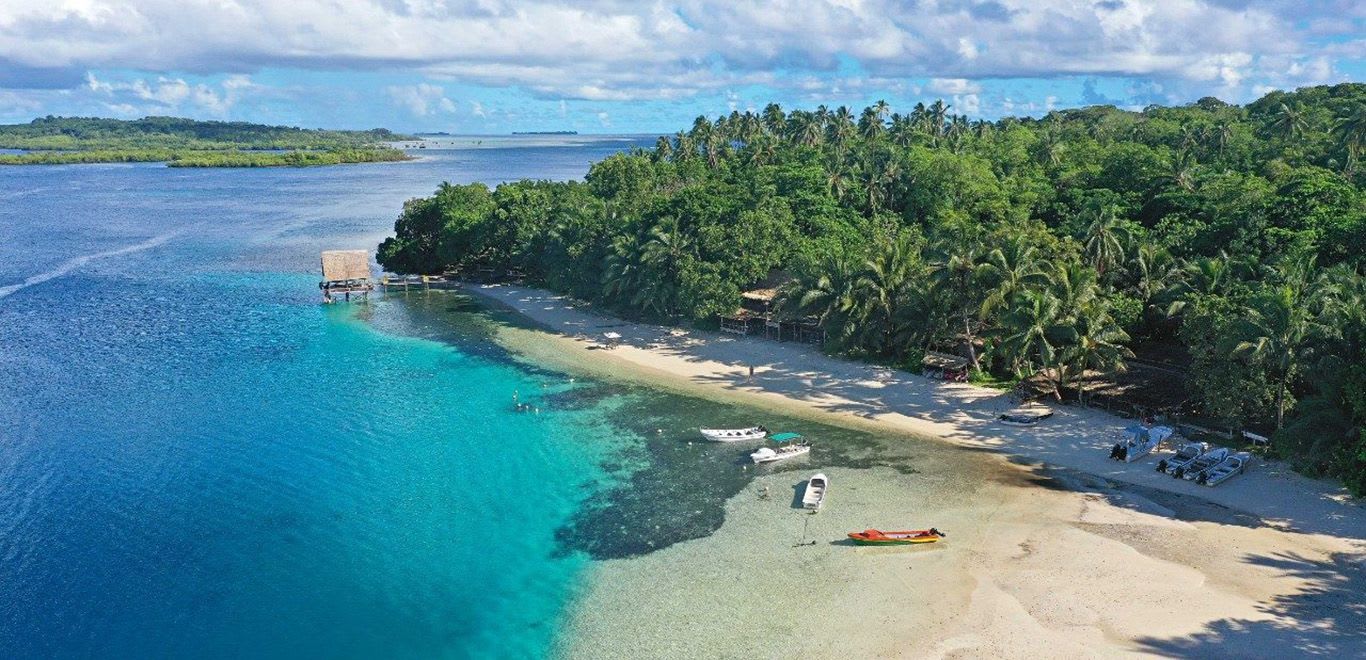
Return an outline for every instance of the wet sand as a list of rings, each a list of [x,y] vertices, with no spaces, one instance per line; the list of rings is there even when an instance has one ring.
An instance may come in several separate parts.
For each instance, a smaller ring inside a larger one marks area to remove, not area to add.
[[[823,356],[807,347],[625,323],[538,290],[513,287],[469,288],[473,292],[520,312],[552,332],[505,327],[498,340],[535,363],[763,407],[883,434],[890,454],[912,444],[923,454],[915,472],[806,466],[799,472],[764,473],[726,504],[726,521],[715,534],[638,557],[597,562],[568,618],[559,651],[568,657],[776,657],[802,653],[814,657],[1085,657],[1138,654],[1268,657],[1293,653],[1366,655],[1366,512],[1329,482],[1308,479],[1270,463],[1213,490],[1153,472],[1154,457],[1128,465],[1106,461],[1104,447],[1126,422],[1095,411],[1062,408],[1045,426],[1022,430],[992,422],[1009,404],[994,390],[942,383]],[[894,529],[930,527],[946,530],[950,537],[936,545],[862,549],[843,542],[845,533],[871,527]],[[812,516],[793,506],[805,476],[819,470],[831,476],[830,500]],[[593,347],[607,329],[622,334],[624,345],[608,351]]]

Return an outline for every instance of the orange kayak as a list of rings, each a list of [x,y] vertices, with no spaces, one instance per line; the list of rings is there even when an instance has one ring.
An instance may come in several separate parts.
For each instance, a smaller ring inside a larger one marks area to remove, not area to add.
[[[895,545],[929,543],[936,542],[947,534],[933,528],[925,530],[883,531],[872,529],[849,533],[848,537],[855,543],[861,545]]]

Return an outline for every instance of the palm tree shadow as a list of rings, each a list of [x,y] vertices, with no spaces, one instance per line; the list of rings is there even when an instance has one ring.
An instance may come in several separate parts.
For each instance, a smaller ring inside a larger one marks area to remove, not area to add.
[[[1316,560],[1291,552],[1247,556],[1244,560],[1249,565],[1276,569],[1308,583],[1299,593],[1278,596],[1258,608],[1273,618],[1268,620],[1224,619],[1207,624],[1204,630],[1190,635],[1166,638],[1153,636],[1137,639],[1141,651],[1169,657],[1286,657],[1294,655],[1344,657],[1366,657],[1366,557],[1359,553],[1336,553],[1325,560]]]

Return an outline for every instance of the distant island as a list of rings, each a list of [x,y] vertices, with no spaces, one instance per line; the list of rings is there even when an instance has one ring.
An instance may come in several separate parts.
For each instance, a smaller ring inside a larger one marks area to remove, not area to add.
[[[514,131],[511,135],[578,135],[577,131],[568,130],[566,131]]]
[[[293,167],[410,160],[408,154],[385,143],[416,138],[381,128],[362,131],[308,129],[237,122],[206,121],[169,117],[148,117],[136,120],[47,116],[26,124],[0,125],[0,149],[20,150],[24,153],[0,154],[0,165],[20,165],[127,162],[165,162],[172,167],[255,167],[282,166]]]

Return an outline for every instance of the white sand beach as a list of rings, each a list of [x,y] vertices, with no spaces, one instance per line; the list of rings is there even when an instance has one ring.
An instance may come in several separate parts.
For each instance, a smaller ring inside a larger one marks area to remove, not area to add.
[[[1214,489],[1157,474],[1154,456],[1128,465],[1109,461],[1106,453],[1117,432],[1130,422],[1093,410],[1063,407],[1036,428],[1001,425],[995,416],[1013,407],[999,391],[944,382],[825,356],[810,346],[636,324],[594,314],[586,305],[527,287],[467,285],[466,291],[507,306],[554,332],[505,329],[499,341],[538,363],[774,409],[885,434],[890,449],[912,442],[931,456],[927,467],[912,475],[888,469],[831,469],[831,502],[815,517],[793,508],[791,498],[801,476],[790,472],[762,475],[727,504],[726,522],[715,534],[636,558],[599,562],[568,619],[572,634],[561,651],[573,657],[776,657],[802,653],[815,657],[1089,657],[1128,654],[1277,657],[1291,653],[1366,656],[1366,509],[1333,483],[1302,477],[1280,464],[1259,461],[1252,471]],[[843,544],[844,533],[869,527],[898,528],[911,525],[949,530],[946,541],[924,547],[862,548]],[[622,335],[622,345],[609,351],[592,348],[608,330]]]

